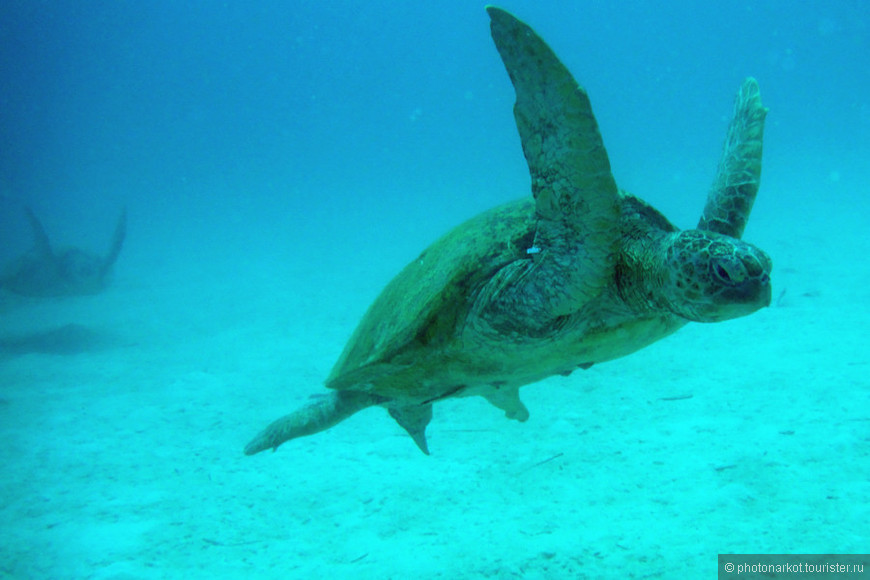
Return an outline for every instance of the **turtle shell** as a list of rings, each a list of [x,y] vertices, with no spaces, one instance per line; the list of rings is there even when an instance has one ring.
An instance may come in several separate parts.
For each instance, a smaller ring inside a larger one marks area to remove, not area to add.
[[[418,363],[423,352],[428,356],[449,346],[466,320],[479,289],[506,265],[518,260],[529,260],[535,232],[535,202],[527,198],[494,208],[467,221],[450,231],[425,250],[389,283],[369,308],[351,337],[326,382],[327,387],[340,390],[350,389],[368,391],[393,398],[397,395],[395,389],[382,393],[378,390],[376,379]]]

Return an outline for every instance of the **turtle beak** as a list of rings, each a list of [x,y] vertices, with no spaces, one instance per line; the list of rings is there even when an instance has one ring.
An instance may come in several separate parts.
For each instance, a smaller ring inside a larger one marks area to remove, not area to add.
[[[771,302],[772,288],[769,275],[765,273],[761,277],[749,279],[741,283],[725,290],[721,293],[721,297],[736,306],[753,307],[750,312],[760,308],[769,306]]]
[[[748,315],[771,304],[772,292],[772,286],[770,274],[772,263],[768,255],[760,249],[750,246],[740,259],[745,277],[741,280],[721,289],[718,298],[721,305],[721,309],[717,318],[723,320]]]
[[[746,281],[751,283],[750,295],[755,297],[755,301],[760,307],[767,307],[771,304],[772,290],[771,275],[772,261],[765,251],[753,247],[750,255],[744,258],[744,265],[751,277]]]

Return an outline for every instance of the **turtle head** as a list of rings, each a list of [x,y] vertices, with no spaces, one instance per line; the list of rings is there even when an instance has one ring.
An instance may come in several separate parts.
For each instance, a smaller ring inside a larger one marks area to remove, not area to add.
[[[663,293],[669,309],[674,313],[690,320],[700,322],[715,322],[745,316],[771,303],[771,285],[770,274],[772,262],[766,253],[753,245],[725,235],[702,230],[688,230],[675,233],[666,251]]]

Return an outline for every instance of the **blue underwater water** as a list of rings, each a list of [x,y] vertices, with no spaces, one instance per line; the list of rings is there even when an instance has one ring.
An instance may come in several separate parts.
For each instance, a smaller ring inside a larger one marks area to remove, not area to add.
[[[715,325],[695,325],[630,357],[522,389],[533,418],[519,425],[475,397],[437,404],[429,432],[432,457],[423,457],[383,410],[369,410],[328,431],[252,458],[241,455],[243,446],[264,425],[315,396],[364,310],[397,272],[451,226],[500,203],[529,195],[529,177],[513,118],[514,91],[490,37],[485,4],[453,0],[442,2],[76,2],[0,2],[0,268],[34,244],[24,207],[38,216],[52,242],[105,253],[120,210],[127,208],[127,236],[108,289],[96,295],[49,298],[22,297],[0,289],[0,530],[0,578],[313,578],[546,578],[713,577],[717,553],[866,553],[870,544],[870,384],[868,374],[870,171],[870,15],[865,2],[514,1],[501,5],[535,28],[589,93],[618,185],[655,205],[679,227],[694,227],[715,172],[735,93],[743,77],[755,76],[768,109],[761,191],[744,237],[773,256],[774,303],[750,317]]]

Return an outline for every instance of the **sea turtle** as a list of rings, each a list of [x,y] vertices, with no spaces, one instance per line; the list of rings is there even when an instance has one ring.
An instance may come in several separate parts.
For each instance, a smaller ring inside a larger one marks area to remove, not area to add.
[[[24,208],[34,236],[34,244],[31,250],[18,258],[5,268],[5,272],[0,278],[0,287],[16,294],[39,297],[85,295],[98,293],[105,288],[108,283],[110,271],[120,252],[124,241],[126,230],[126,212],[122,211],[118,220],[108,253],[104,256],[98,256],[74,247],[53,250],[42,225],[30,208]]]
[[[586,92],[532,29],[502,9],[488,7],[493,38],[516,91],[515,117],[532,180],[532,197],[491,209],[454,229],[420,254],[389,283],[364,316],[325,383],[331,393],[270,424],[244,448],[247,455],[274,448],[291,439],[319,432],[372,405],[382,405],[428,455],[425,429],[432,416],[432,404],[448,397],[482,396],[512,419],[524,421],[530,415],[517,394],[520,386],[627,355],[670,334],[690,321],[711,322],[747,315],[771,303],[770,260],[766,253],[740,239],[759,186],[764,115],[756,80],[746,79],[740,88],[717,174],[697,229],[680,231],[648,203],[617,188]]]

